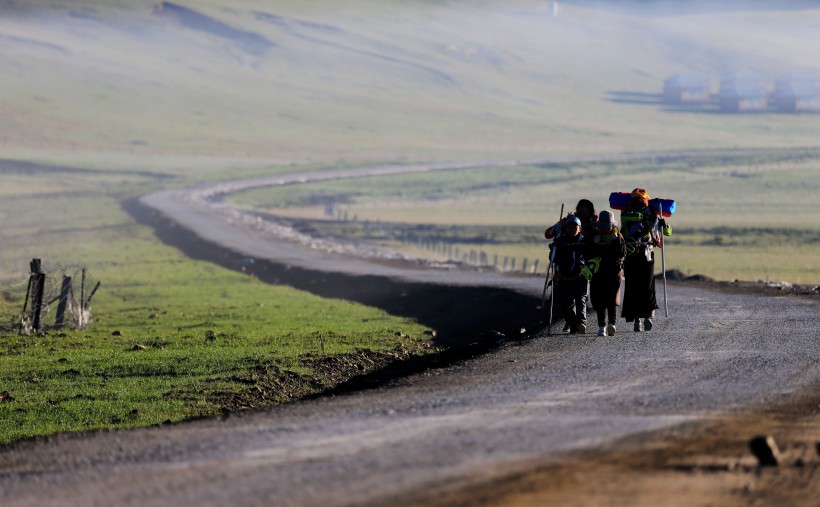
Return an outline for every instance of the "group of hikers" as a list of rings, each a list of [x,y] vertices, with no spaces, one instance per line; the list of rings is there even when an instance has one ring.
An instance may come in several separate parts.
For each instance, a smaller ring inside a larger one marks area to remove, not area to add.
[[[564,332],[586,333],[587,305],[588,292],[597,315],[599,336],[613,336],[616,331],[617,316],[616,309],[621,303],[621,280],[626,280],[621,313],[626,322],[634,322],[634,332],[651,331],[657,303],[654,273],[654,248],[662,245],[661,234],[671,236],[671,229],[649,204],[650,197],[644,189],[636,188],[629,195],[620,215],[620,227],[613,211],[605,210],[596,215],[593,202],[582,198],[573,211],[545,231],[545,237],[554,241],[550,246],[553,268],[553,298],[559,305],[566,324]]]

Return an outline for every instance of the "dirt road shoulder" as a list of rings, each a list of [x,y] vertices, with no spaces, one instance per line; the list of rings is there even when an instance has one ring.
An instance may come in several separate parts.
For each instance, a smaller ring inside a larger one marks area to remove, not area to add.
[[[812,394],[756,412],[707,416],[704,422],[623,439],[606,449],[580,453],[569,459],[539,468],[532,472],[515,476],[457,493],[442,493],[424,504],[438,506],[465,505],[525,507],[550,505],[573,506],[607,505],[641,507],[645,506],[768,505],[815,505],[820,495],[820,387]],[[757,435],[772,435],[781,453],[781,464],[777,467],[760,467],[749,448],[749,441]]]

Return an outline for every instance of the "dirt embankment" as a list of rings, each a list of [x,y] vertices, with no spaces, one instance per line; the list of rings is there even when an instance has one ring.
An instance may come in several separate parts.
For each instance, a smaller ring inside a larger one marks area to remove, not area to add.
[[[820,496],[820,386],[814,393],[761,411],[712,417],[703,422],[625,439],[607,448],[585,451],[561,462],[465,491],[435,493],[425,500],[426,505],[441,507],[459,505],[520,507],[554,505],[567,506],[584,506],[685,507],[714,505],[729,506],[816,506]],[[761,467],[749,448],[750,439],[760,435],[771,435],[774,439],[780,452],[779,467]]]

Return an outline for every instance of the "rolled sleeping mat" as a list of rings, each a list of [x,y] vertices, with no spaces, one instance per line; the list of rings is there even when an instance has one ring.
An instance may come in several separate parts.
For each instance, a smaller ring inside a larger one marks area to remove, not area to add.
[[[674,215],[676,208],[676,201],[672,199],[654,198],[649,201],[650,208],[657,214],[660,214],[660,210],[663,209],[663,217],[670,217]]]
[[[628,192],[611,192],[609,199],[609,204],[611,208],[620,211],[624,211],[626,208],[630,198],[631,194]]]
[[[649,206],[656,214],[660,214],[661,204],[663,211],[663,217],[670,217],[674,215],[676,208],[676,204],[675,200],[671,199],[654,198],[649,200]],[[620,211],[625,211],[631,196],[631,192],[611,192],[609,199],[609,204],[611,208]]]

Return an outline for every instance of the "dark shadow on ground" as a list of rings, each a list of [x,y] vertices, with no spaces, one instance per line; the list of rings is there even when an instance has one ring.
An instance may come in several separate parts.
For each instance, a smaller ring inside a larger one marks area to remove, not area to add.
[[[381,309],[393,315],[411,318],[437,331],[433,343],[447,348],[496,346],[501,340],[501,333],[510,341],[532,334],[545,326],[546,317],[544,312],[537,309],[539,298],[502,288],[482,287],[460,287],[408,282],[377,276],[355,276],[311,270],[258,259],[250,263],[247,256],[203,239],[174,223],[134,198],[123,203],[123,208],[140,223],[152,227],[163,242],[177,248],[190,258],[212,262],[226,268],[244,272],[268,283],[286,285],[324,297],[350,300]]]
[[[658,93],[632,92],[630,91],[610,91],[606,93],[608,102],[619,103],[641,105],[664,105],[662,94]]]
[[[664,112],[698,114],[733,114],[720,111],[718,104],[717,97],[712,96],[709,101],[703,102],[695,102],[673,103],[665,100],[662,93],[651,93],[617,90],[619,91],[609,91],[606,95],[606,100],[613,103],[632,105],[649,106],[654,106]]]

